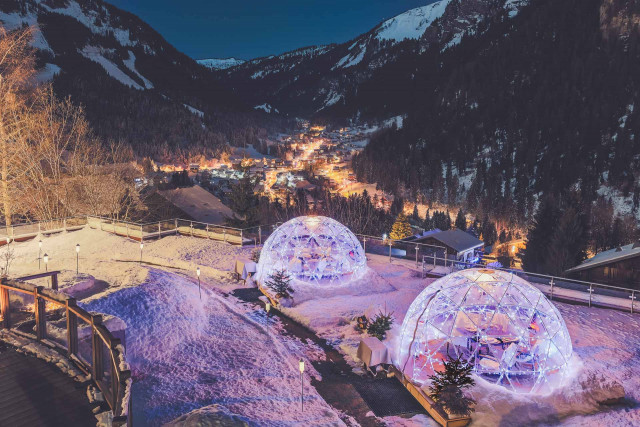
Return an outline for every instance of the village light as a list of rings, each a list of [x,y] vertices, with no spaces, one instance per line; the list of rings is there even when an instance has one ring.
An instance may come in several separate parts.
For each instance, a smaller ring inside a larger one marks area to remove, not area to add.
[[[303,375],[305,367],[305,363],[303,359],[300,359],[299,364],[299,368],[301,380],[301,410],[304,411],[304,386]]]
[[[79,274],[79,259],[80,245],[78,244],[77,243],[75,248],[76,252],[76,276],[80,275]]]
[[[200,273],[201,275],[200,269],[201,268],[197,267],[196,272],[198,280],[199,294],[201,300],[201,290]]]

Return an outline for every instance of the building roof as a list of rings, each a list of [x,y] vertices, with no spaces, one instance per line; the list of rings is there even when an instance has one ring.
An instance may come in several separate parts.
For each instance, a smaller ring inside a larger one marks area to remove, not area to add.
[[[458,229],[453,229],[449,230],[441,231],[437,233],[429,234],[423,237],[417,239],[418,241],[422,239],[432,238],[438,241],[444,245],[458,252],[462,252],[480,247],[484,245],[483,241],[468,233]]]
[[[586,260],[581,264],[566,271],[569,272],[577,272],[612,263],[637,256],[640,256],[640,245],[638,242],[630,244],[605,251],[598,253],[593,257]]]
[[[184,212],[196,221],[215,224],[222,224],[226,217],[231,217],[232,213],[231,209],[225,205],[215,196],[197,185],[191,187],[181,188],[170,190],[157,191],[175,206]]]

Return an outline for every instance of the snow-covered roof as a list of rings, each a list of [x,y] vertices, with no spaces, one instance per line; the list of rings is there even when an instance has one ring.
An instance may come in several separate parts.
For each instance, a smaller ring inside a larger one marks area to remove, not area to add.
[[[159,191],[159,193],[174,205],[195,220],[207,223],[214,223],[219,224],[232,215],[231,209],[225,205],[215,196],[199,186],[195,185],[191,187]]]
[[[458,252],[462,252],[480,247],[484,245],[483,241],[468,233],[458,229],[454,229],[450,230],[447,230],[425,236],[418,239],[417,240],[428,238],[433,238],[446,246],[453,249]]]
[[[581,264],[566,271],[568,272],[577,272],[582,271],[603,265],[634,257],[640,255],[640,242],[626,245],[598,253],[593,257],[588,259]]]

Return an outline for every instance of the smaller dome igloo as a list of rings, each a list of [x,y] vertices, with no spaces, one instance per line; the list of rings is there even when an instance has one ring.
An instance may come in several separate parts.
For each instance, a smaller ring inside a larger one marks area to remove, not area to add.
[[[422,386],[435,371],[441,371],[444,367],[442,361],[448,358],[459,358],[473,366],[473,372],[484,379],[518,393],[546,393],[560,385],[567,374],[572,351],[571,339],[565,324],[557,308],[535,287],[523,279],[508,272],[484,269],[470,269],[448,275],[437,280],[421,292],[410,306],[402,325],[395,365],[413,381]]]
[[[346,283],[359,275],[366,268],[366,259],[364,251],[357,238],[348,228],[331,218],[320,216],[303,216],[292,219],[278,227],[266,241],[261,252],[256,274],[256,280],[262,283],[277,270],[286,270],[293,279],[300,282],[319,285],[338,285]]]

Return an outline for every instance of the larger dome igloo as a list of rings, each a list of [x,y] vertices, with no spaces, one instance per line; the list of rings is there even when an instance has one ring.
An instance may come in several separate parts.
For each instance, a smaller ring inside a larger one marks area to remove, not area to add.
[[[411,381],[423,385],[433,373],[445,369],[442,361],[448,358],[460,358],[473,366],[473,372],[484,379],[518,393],[547,393],[560,384],[567,374],[572,350],[571,340],[565,324],[557,308],[535,287],[520,277],[503,271],[482,269],[470,269],[448,275],[437,280],[421,292],[410,306],[402,325],[398,349],[394,363]]]
[[[278,227],[266,241],[262,250],[256,273],[256,280],[261,283],[268,279],[275,271],[284,269],[296,281],[321,285],[338,285],[346,283],[359,275],[366,268],[366,258],[362,247],[356,237],[348,228],[331,218],[320,216],[303,216],[292,219]]]

